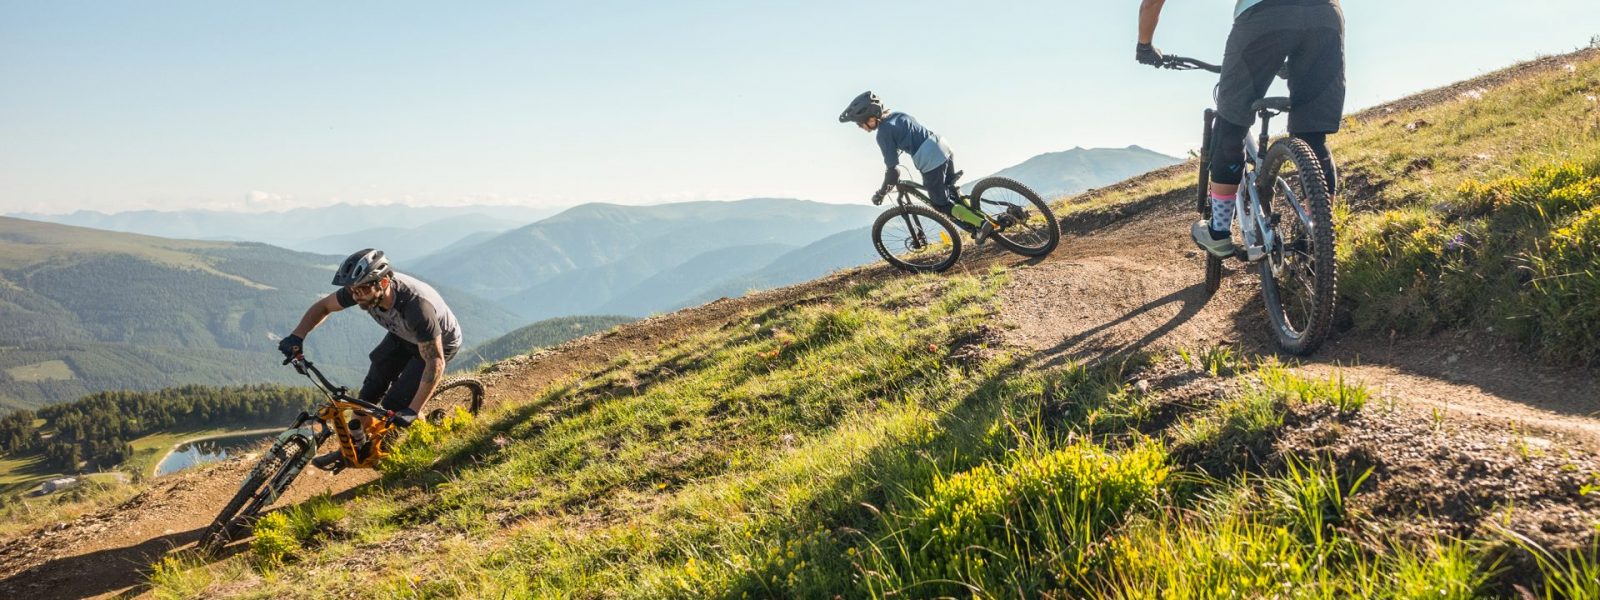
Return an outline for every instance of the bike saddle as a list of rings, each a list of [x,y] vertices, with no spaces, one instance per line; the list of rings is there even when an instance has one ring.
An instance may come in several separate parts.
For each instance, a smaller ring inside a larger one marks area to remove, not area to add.
[[[1286,113],[1291,111],[1291,100],[1287,97],[1267,97],[1253,103],[1251,106],[1251,112],[1258,112],[1264,110],[1271,110]]]

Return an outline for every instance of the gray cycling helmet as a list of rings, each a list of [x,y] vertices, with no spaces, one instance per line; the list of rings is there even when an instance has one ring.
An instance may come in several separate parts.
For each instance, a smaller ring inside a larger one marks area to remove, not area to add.
[[[383,252],[372,248],[368,248],[356,252],[343,261],[336,271],[332,281],[332,285],[346,287],[364,285],[372,283],[391,273],[391,267]]]
[[[842,123],[852,122],[857,123],[864,123],[869,117],[881,117],[886,111],[882,101],[871,90],[861,94],[851,101],[847,108],[841,114],[838,120]]]

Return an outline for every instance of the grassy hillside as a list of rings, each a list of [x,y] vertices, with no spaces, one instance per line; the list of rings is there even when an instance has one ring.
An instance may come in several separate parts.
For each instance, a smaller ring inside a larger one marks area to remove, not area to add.
[[[1290,588],[1303,597],[1469,597],[1507,584],[1544,585],[1570,573],[1553,564],[1512,572],[1495,568],[1510,542],[1494,533],[1495,523],[1541,536],[1539,520],[1494,515],[1491,505],[1555,492],[1530,490],[1449,507],[1458,522],[1418,528],[1429,505],[1364,503],[1376,466],[1353,430],[1382,426],[1399,432],[1388,442],[1421,444],[1437,435],[1426,424],[1399,426],[1359,385],[1297,378],[1271,359],[1256,362],[1223,351],[1139,357],[1102,366],[1027,370],[1017,356],[990,345],[994,293],[1006,278],[998,271],[982,276],[903,278],[768,310],[641,355],[630,355],[451,432],[448,442],[413,441],[385,467],[386,479],[345,503],[317,500],[259,523],[250,553],[207,566],[174,557],[157,566],[152,581],[158,594],[213,593],[276,597],[387,596],[700,598],[833,597],[1214,597],[1221,590],[1257,598]],[[358,559],[377,567],[349,577],[314,576]],[[1571,484],[1561,500],[1598,509]],[[1530,468],[1554,468],[1563,459],[1530,457]]]
[[[0,404],[17,407],[74,399],[91,392],[115,389],[154,389],[188,383],[220,385],[256,381],[293,382],[292,374],[275,359],[275,337],[292,328],[311,301],[330,291],[329,274],[338,257],[300,253],[261,244],[173,240],[0,217],[0,349]],[[366,367],[366,354],[382,334],[364,315],[353,313],[333,318],[311,338],[307,347],[343,381],[356,381]],[[445,293],[470,339],[488,339],[513,328],[521,320],[489,303],[446,288]]]
[[[1351,309],[1354,325],[1364,329],[1418,334],[1452,326],[1488,330],[1522,343],[1545,358],[1565,363],[1600,365],[1600,235],[1600,70],[1600,62],[1592,52],[1545,73],[1496,88],[1463,90],[1452,102],[1420,110],[1374,115],[1335,138],[1334,151],[1342,158],[1348,190],[1338,216],[1343,226],[1340,250],[1342,302]]]
[[[542,348],[548,348],[589,334],[607,330],[619,325],[633,321],[634,317],[615,315],[591,315],[589,316],[561,317],[544,320],[522,327],[477,346],[462,351],[453,365],[452,369],[474,369],[481,365],[496,362]]]
[[[1598,458],[1564,445],[1540,445],[1516,426],[1402,408],[1352,381],[1303,378],[1272,357],[1241,356],[1229,346],[1109,357],[1097,364],[1041,367],[1000,343],[997,296],[1011,275],[998,268],[978,275],[870,278],[816,286],[792,301],[762,307],[531,392],[508,392],[494,411],[441,432],[422,426],[384,468],[385,478],[341,497],[315,499],[261,521],[249,551],[210,561],[179,553],[153,565],[150,590],[161,596],[336,597],[765,598],[1350,598],[1600,597]],[[1600,51],[1508,74],[1508,81],[1415,109],[1405,104],[1353,118],[1333,149],[1346,160],[1340,256],[1349,326],[1397,334],[1443,327],[1489,327],[1545,354],[1540,339],[1564,339],[1570,360],[1583,360],[1591,306],[1580,301],[1600,277],[1588,231],[1600,199],[1589,193],[1600,130]],[[1194,173],[1175,169],[1074,199],[1061,211],[1076,225],[1189,199]],[[1410,312],[1384,317],[1397,302]]]

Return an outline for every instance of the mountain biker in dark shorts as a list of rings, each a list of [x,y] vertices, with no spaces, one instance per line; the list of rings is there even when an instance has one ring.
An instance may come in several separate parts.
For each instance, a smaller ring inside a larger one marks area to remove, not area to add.
[[[1231,228],[1234,204],[1244,165],[1243,140],[1256,118],[1249,107],[1264,97],[1273,79],[1286,62],[1292,109],[1287,127],[1291,135],[1306,142],[1317,156],[1331,195],[1336,194],[1336,166],[1326,146],[1326,135],[1339,131],[1345,96],[1344,18],[1338,0],[1236,0],[1234,25],[1228,37],[1217,95],[1217,117],[1213,129],[1210,180],[1212,219],[1198,221],[1191,230],[1196,243],[1216,256],[1232,255]],[[1160,65],[1163,56],[1151,43],[1165,0],[1142,0],[1136,59],[1143,64]]]
[[[462,346],[462,336],[458,322],[437,291],[420,280],[394,271],[382,251],[368,248],[352,254],[336,270],[332,284],[342,287],[313,304],[306,312],[293,332],[281,340],[279,348],[288,358],[300,353],[306,336],[332,313],[358,305],[389,332],[369,356],[371,364],[358,397],[396,412],[396,423],[408,427],[426,401],[433,395],[449,361]],[[337,450],[316,459],[318,466],[342,458]]]
[[[975,234],[980,242],[994,227],[986,219],[964,206],[957,206],[950,192],[956,181],[956,171],[953,164],[953,153],[944,140],[923,126],[908,114],[889,111],[875,94],[869,91],[856,96],[840,115],[839,123],[853,122],[865,131],[876,133],[876,140],[883,154],[886,170],[882,186],[872,197],[873,205],[879,205],[898,180],[899,152],[911,155],[915,167],[921,174],[930,205],[943,214],[951,217],[956,224]]]

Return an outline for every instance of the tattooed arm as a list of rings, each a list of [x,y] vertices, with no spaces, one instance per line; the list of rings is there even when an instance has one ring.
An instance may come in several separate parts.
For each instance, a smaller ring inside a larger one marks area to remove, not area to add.
[[[419,353],[424,362],[424,368],[417,389],[416,394],[409,407],[414,411],[420,411],[424,404],[434,393],[445,369],[446,363],[440,338],[436,337],[418,344]]]

